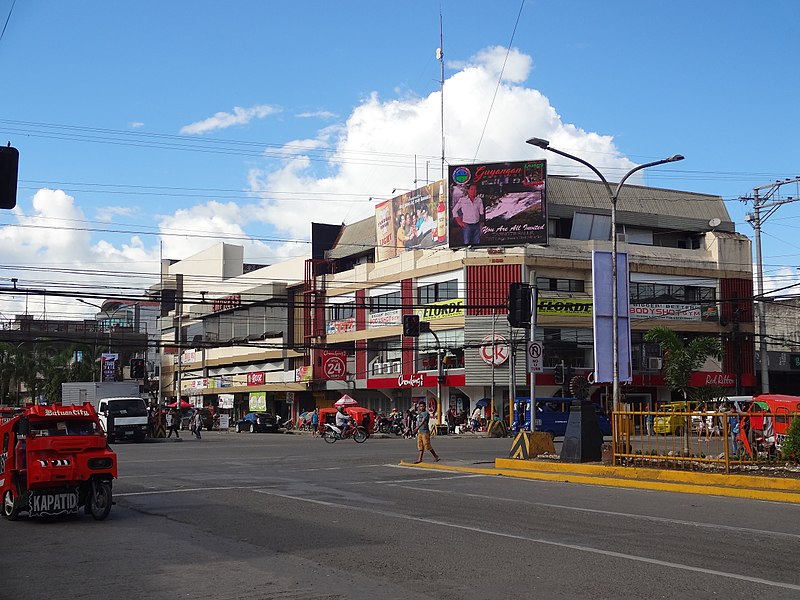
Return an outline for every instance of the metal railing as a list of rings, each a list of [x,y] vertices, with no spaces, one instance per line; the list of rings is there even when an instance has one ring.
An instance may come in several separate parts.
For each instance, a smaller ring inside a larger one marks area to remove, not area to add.
[[[780,453],[781,443],[792,420],[800,415],[796,412],[768,412],[746,413],[687,411],[677,412],[634,411],[620,411],[612,415],[613,461],[614,465],[720,472],[747,472],[767,467],[781,467],[787,462]]]

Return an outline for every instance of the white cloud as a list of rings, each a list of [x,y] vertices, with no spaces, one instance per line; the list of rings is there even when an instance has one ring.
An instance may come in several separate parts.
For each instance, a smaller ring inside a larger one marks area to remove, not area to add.
[[[135,212],[133,208],[125,206],[109,206],[96,209],[95,216],[96,220],[105,223],[110,223],[117,217],[127,217],[132,216]]]
[[[441,178],[440,96],[438,91],[420,97],[409,94],[384,100],[373,93],[354,109],[344,122],[321,128],[314,137],[286,142],[280,159],[264,157],[264,165],[248,170],[248,184],[255,195],[250,203],[207,202],[150,218],[162,234],[163,254],[155,238],[84,231],[86,217],[73,198],[60,190],[41,189],[35,194],[29,211],[23,202],[11,213],[17,222],[0,228],[0,248],[6,265],[33,265],[46,271],[0,271],[0,282],[10,286],[10,276],[18,276],[20,287],[92,289],[110,278],[75,275],[75,268],[120,273],[114,284],[142,290],[156,281],[160,256],[181,260],[220,241],[244,245],[247,262],[270,264],[291,256],[307,255],[311,221],[346,224],[373,214],[375,199],[389,198],[393,188],[412,189],[415,178],[419,184]],[[533,58],[514,49],[509,55],[499,90],[496,83],[506,54],[503,48],[486,48],[464,63],[444,82],[446,151],[449,163],[514,160],[545,156],[543,152],[524,143],[531,136],[549,139],[555,147],[586,157],[602,171],[608,173],[633,165],[616,148],[612,138],[564,122],[547,97],[527,83],[533,68]],[[269,116],[278,110],[267,105],[224,112],[182,128],[182,133],[199,134]],[[548,153],[550,172],[592,176],[575,163]],[[7,317],[24,309],[25,296],[5,297],[0,309]],[[97,219],[131,216],[118,206],[97,211]],[[42,314],[41,298],[29,296],[29,312]],[[73,301],[63,299],[64,311],[86,309]],[[148,277],[135,277],[136,272],[153,274]],[[115,294],[112,287],[102,293]]]
[[[130,128],[135,129],[141,128],[144,127],[144,123],[142,122],[130,122],[129,125]]]
[[[181,127],[180,134],[203,134],[211,131],[228,128],[233,126],[246,124],[255,119],[261,119],[280,111],[276,108],[268,105],[260,105],[249,108],[234,107],[233,113],[217,112],[213,116],[197,122]]]
[[[332,119],[338,117],[335,113],[328,111],[317,111],[313,112],[307,112],[299,113],[295,116],[298,118],[311,118]]]
[[[441,179],[440,95],[438,91],[425,96],[383,100],[374,93],[355,108],[342,127],[322,130],[314,140],[294,140],[286,145],[287,157],[281,165],[252,169],[249,176],[251,189],[262,197],[261,219],[291,237],[308,237],[310,219],[331,223],[354,221],[372,214],[373,205],[368,198],[389,198],[392,188],[411,188],[415,179],[420,183]],[[563,121],[548,99],[537,90],[524,85],[533,67],[533,59],[517,50],[510,51],[507,61],[505,48],[494,47],[483,50],[461,65],[460,70],[447,78],[444,86],[446,155],[450,164],[484,160],[501,161],[543,156],[543,151],[526,144],[525,139],[535,136],[550,139],[555,147],[586,156],[601,170],[628,168],[633,164],[618,152],[611,137],[589,132]],[[550,172],[576,173],[588,177],[594,176],[574,162],[549,153]],[[292,200],[273,194],[268,190],[293,192]],[[319,162],[321,148],[330,148],[323,163]],[[502,84],[497,90],[497,80],[505,60]],[[303,143],[310,149],[305,152],[297,150]]]

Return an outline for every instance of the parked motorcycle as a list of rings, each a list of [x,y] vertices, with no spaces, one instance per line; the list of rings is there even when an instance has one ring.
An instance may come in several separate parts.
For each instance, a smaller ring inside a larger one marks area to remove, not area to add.
[[[322,437],[328,443],[333,443],[340,439],[352,438],[357,443],[363,443],[368,437],[368,432],[363,426],[349,427],[344,434],[343,434],[340,428],[330,424],[325,424],[325,430]]]

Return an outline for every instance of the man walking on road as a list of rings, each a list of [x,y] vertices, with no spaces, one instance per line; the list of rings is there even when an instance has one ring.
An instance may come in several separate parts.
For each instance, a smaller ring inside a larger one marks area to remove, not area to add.
[[[430,414],[427,410],[425,401],[418,402],[418,409],[416,419],[416,424],[414,428],[414,432],[417,436],[417,445],[419,452],[418,460],[413,464],[417,464],[422,462],[424,451],[427,450],[432,454],[435,462],[439,462],[440,458],[433,449],[430,440]]]

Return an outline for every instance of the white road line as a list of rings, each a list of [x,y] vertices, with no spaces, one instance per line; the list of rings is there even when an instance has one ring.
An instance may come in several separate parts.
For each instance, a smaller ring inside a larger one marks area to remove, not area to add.
[[[189,488],[176,488],[164,490],[154,490],[138,492],[118,493],[113,494],[114,497],[126,497],[152,495],[167,494],[190,492],[207,491],[243,490],[255,488],[245,486],[227,486],[223,487],[211,487]]]
[[[429,477],[413,479],[404,478],[406,479],[382,480],[377,480],[362,482],[355,482],[358,484],[366,483],[373,484],[395,484],[411,482],[426,481],[433,481],[446,480],[461,479],[485,477],[484,475],[478,474],[471,474],[465,475],[460,475],[433,477]]]
[[[795,539],[800,539],[800,534],[796,534],[784,532],[702,522],[692,521],[645,515],[563,505],[548,503],[534,502],[523,500],[448,490],[439,490],[408,485],[396,485],[392,486],[418,491],[454,495],[485,500],[499,501],[536,506],[554,508],[573,511],[623,517],[638,520],[690,526],[701,528],[714,529],[739,533],[749,533]]]
[[[267,490],[253,490],[258,493],[334,508],[349,510],[405,520],[440,526],[509,539],[531,542],[538,544],[574,550],[587,553],[685,571],[718,576],[735,580],[778,588],[800,591],[800,585],[781,582],[711,569],[606,550],[579,545],[553,541],[447,522],[436,519],[419,517],[377,509],[354,506],[333,502],[295,496]]]

